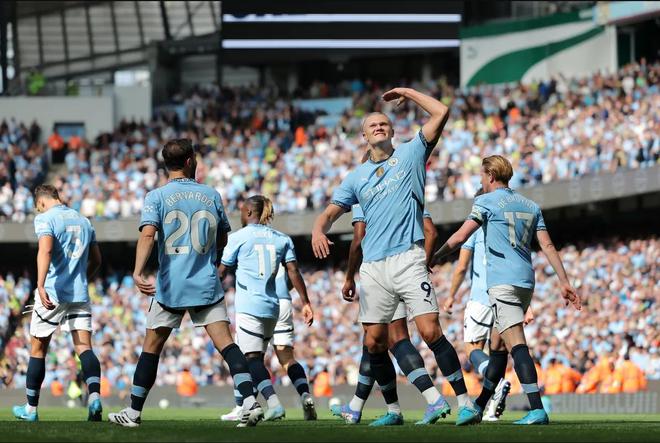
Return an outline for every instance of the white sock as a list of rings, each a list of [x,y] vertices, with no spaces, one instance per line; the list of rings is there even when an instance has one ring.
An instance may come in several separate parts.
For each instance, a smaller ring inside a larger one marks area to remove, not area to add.
[[[272,394],[267,400],[267,404],[269,409],[271,409],[280,406],[281,404],[276,394]]]
[[[353,411],[362,412],[363,409],[366,401],[356,396],[353,396],[353,397],[349,404],[349,408]]]
[[[25,407],[25,411],[28,413],[32,413],[38,410],[36,406],[32,406],[28,404],[26,404]]]
[[[456,396],[458,397],[457,398],[457,399],[459,407],[468,406],[466,407],[471,407],[473,406],[471,401],[467,393]]]
[[[127,414],[130,418],[134,420],[139,417],[141,416],[141,411],[138,411],[130,407],[126,409]]]
[[[426,400],[429,405],[436,403],[441,397],[440,393],[438,391],[435,387],[431,387],[421,393],[422,394]]]
[[[256,402],[256,400],[254,396],[252,395],[243,399],[243,409],[245,410],[249,410]]]
[[[89,405],[93,402],[98,399],[100,399],[100,394],[96,392],[92,393],[90,393],[88,397],[88,405]]]
[[[398,401],[388,404],[387,403],[388,412],[391,413],[399,415],[401,415],[401,409]]]

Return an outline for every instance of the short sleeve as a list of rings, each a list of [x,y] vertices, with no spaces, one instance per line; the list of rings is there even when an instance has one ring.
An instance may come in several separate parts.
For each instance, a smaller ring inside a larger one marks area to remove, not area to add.
[[[365,222],[365,218],[364,213],[360,205],[355,203],[352,207],[352,224],[356,223],[357,222]]]
[[[216,204],[217,211],[219,219],[218,229],[219,231],[227,233],[231,231],[231,227],[223,204],[222,199],[220,194],[216,192],[215,194]]]
[[[35,234],[39,240],[42,236],[50,236],[55,237],[54,231],[49,219],[41,214],[34,218],[34,222]]]
[[[141,231],[143,227],[147,225],[151,225],[159,229],[161,225],[160,206],[160,202],[156,193],[157,192],[152,191],[152,192],[147,193],[142,210],[141,220],[140,221],[139,230]]]
[[[353,173],[351,173],[347,176],[346,176],[339,186],[334,191],[331,203],[341,207],[348,211],[353,205],[358,203],[357,197],[353,188]]]
[[[423,218],[433,219],[429,211],[424,206],[423,214]]]
[[[465,249],[467,250],[474,251],[476,239],[476,233],[479,231],[475,231],[475,232],[471,234],[467,241],[461,246],[461,249]]]
[[[240,231],[228,236],[227,246],[225,246],[222,254],[221,263],[225,265],[225,266],[234,267],[237,265],[238,258],[238,254],[242,243],[240,233]]]
[[[489,209],[478,202],[476,200],[469,215],[467,218],[468,220],[472,220],[476,222],[481,225],[483,225],[487,219],[490,213]]]
[[[413,161],[426,163],[434,147],[429,145],[429,143],[426,139],[421,129],[414,138],[398,147],[396,151],[401,151],[404,155],[408,157]]]
[[[289,237],[287,237],[287,241],[286,245],[287,245],[284,261],[286,263],[292,262],[297,260],[297,258],[295,252],[295,248],[292,239]]]
[[[536,231],[538,231],[547,230],[543,216],[540,208],[538,208],[537,214],[537,218]]]

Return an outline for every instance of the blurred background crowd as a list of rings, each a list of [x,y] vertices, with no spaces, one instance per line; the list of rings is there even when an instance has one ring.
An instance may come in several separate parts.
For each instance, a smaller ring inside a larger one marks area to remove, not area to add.
[[[308,89],[290,94],[271,88],[219,88],[215,86],[198,87],[172,98],[172,106],[162,108],[150,122],[123,122],[113,131],[90,141],[75,135],[66,139],[35,122],[20,122],[4,118],[0,124],[0,220],[23,221],[34,212],[30,190],[46,178],[57,186],[68,204],[90,218],[109,219],[139,216],[145,193],[167,181],[159,152],[165,139],[188,137],[198,144],[200,156],[198,180],[219,190],[229,211],[236,211],[242,200],[255,193],[271,197],[277,213],[288,213],[320,208],[327,204],[333,190],[362,156],[361,120],[366,113],[379,109],[392,117],[396,144],[412,138],[426,116],[410,102],[396,109],[379,98],[392,85],[356,80],[332,85],[316,82]],[[452,87],[443,78],[424,84],[413,82],[410,86],[429,92],[451,107],[451,116],[440,141],[427,166],[426,201],[472,198],[478,187],[481,158],[493,154],[503,154],[512,161],[515,173],[510,185],[514,188],[625,169],[656,165],[660,159],[660,63],[649,64],[643,61],[627,65],[614,74],[572,80],[560,76],[549,81],[511,86],[480,86],[463,89]]]
[[[636,392],[645,388],[647,380],[660,380],[660,238],[653,236],[640,238],[605,238],[598,242],[565,245],[560,252],[568,273],[583,299],[584,308],[579,312],[565,306],[559,296],[558,281],[543,254],[534,254],[537,283],[532,304],[535,320],[525,328],[529,346],[540,369],[540,378],[546,394],[575,392],[586,393]],[[359,361],[362,350],[362,328],[357,322],[357,303],[344,303],[340,293],[345,273],[338,268],[302,269],[315,311],[314,325],[309,328],[303,325],[299,301],[294,290],[296,355],[313,381],[321,374],[330,386],[357,383]],[[148,298],[137,293],[131,276],[109,269],[104,278],[90,283],[94,325],[93,341],[103,369],[103,395],[129,395],[132,378],[144,335]],[[161,358],[156,385],[174,385],[193,382],[195,386],[232,384],[227,368],[201,328],[184,327],[172,333]],[[13,316],[20,324],[7,344],[0,371],[0,378],[6,387],[24,387],[29,353],[29,316],[20,316],[21,306],[29,294],[30,280],[10,274],[0,277],[0,304],[3,308],[0,333]],[[77,382],[78,366],[67,334],[55,333],[47,360],[46,386],[61,394]],[[441,314],[442,328],[459,352],[470,393],[476,395],[480,390],[480,381],[463,350],[463,311],[470,290],[467,279],[458,293],[463,298],[455,307],[452,315]],[[451,396],[451,390],[438,371],[432,354],[415,331],[414,323],[410,323],[412,342],[420,349],[429,370],[438,383],[444,383],[444,391]],[[441,304],[448,291],[454,264],[449,262],[435,267],[432,278]],[[277,385],[289,385],[290,381],[270,351],[266,359]],[[234,318],[233,283],[231,277],[225,280],[230,318]],[[520,392],[520,386],[510,364],[507,376],[513,383],[513,393]],[[407,383],[399,370],[401,383]],[[184,325],[191,326],[186,318]]]

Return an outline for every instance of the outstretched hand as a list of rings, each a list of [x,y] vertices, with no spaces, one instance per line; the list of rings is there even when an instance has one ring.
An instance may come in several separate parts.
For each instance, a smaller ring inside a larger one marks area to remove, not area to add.
[[[395,107],[397,107],[404,103],[406,99],[405,94],[406,88],[395,88],[385,92],[382,96],[383,100],[388,102],[396,99]]]

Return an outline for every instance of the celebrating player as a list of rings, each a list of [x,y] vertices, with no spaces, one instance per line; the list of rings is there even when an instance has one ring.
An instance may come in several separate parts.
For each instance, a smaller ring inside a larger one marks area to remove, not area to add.
[[[287,275],[303,302],[302,314],[307,325],[311,326],[313,322],[313,311],[309,301],[305,284],[298,267],[292,239],[269,226],[273,216],[272,202],[259,194],[247,199],[241,210],[242,229],[231,235],[222,256],[219,272],[223,279],[229,268],[236,268],[236,329],[237,343],[246,356],[250,370],[258,389],[266,399],[269,405],[264,420],[277,420],[285,417],[285,411],[278,398],[271,383],[269,371],[264,364],[264,355],[268,344],[274,336],[280,315],[280,302],[276,288],[276,276],[280,266],[285,266]],[[316,420],[316,413],[305,373],[301,365],[293,360],[291,340],[291,354],[287,363],[288,374],[301,396],[305,420]]]
[[[418,388],[429,405],[423,419],[416,424],[433,424],[441,417],[445,417],[450,408],[447,402],[440,401],[442,396],[434,385],[428,373],[425,368],[423,359],[410,340],[407,324],[407,315],[405,303],[400,302],[388,328],[388,347],[411,384]],[[375,381],[370,367],[367,349],[364,346],[359,368],[359,375],[355,395],[348,405],[340,406],[335,406],[331,408],[334,415],[340,416],[349,424],[359,423],[364,405],[371,391]],[[364,215],[359,205],[354,205],[352,209],[353,215],[353,239],[349,251],[348,268],[344,285],[342,291],[344,299],[348,301],[353,301],[356,294],[355,275],[362,259],[361,242],[365,235],[366,227],[364,220]],[[428,212],[424,209],[424,247],[428,263],[432,255],[437,237],[437,231]]]
[[[230,226],[219,194],[211,188],[195,182],[196,160],[194,150],[190,139],[178,139],[167,142],[161,152],[169,174],[169,183],[148,193],[143,209],[133,277],[138,288],[145,295],[155,295],[150,304],[147,319],[147,329],[142,351],[135,371],[131,393],[131,406],[108,416],[111,422],[127,427],[138,427],[141,423],[141,413],[148,394],[156,379],[159,357],[172,329],[179,327],[187,310],[195,327],[204,327],[228,365],[236,386],[244,398],[243,411],[238,427],[255,426],[263,417],[263,411],[253,395],[254,388],[245,356],[234,342],[230,332],[223,291],[215,265],[219,249],[225,246]],[[158,231],[159,267],[156,287],[145,279],[144,269],[154,243],[154,237]]]
[[[393,128],[390,119],[382,113],[368,114],[363,125],[363,132],[370,154],[370,159],[348,174],[334,193],[332,202],[316,220],[312,234],[312,248],[317,259],[329,256],[331,243],[326,235],[335,221],[355,204],[359,203],[364,212],[367,229],[362,245],[364,262],[360,268],[361,282],[360,319],[365,329],[365,338],[371,369],[388,405],[388,413],[376,422],[377,425],[396,425],[404,422],[398,401],[395,370],[388,353],[388,327],[400,301],[404,301],[422,337],[434,354],[440,370],[452,385],[459,403],[459,421],[470,420],[479,414],[468,397],[459,360],[455,350],[444,335],[439,323],[437,300],[429,278],[424,250],[421,244],[424,240],[422,216],[424,197],[425,166],[448,118],[448,108],[436,99],[409,88],[396,88],[385,93],[382,98],[387,101],[397,100],[397,105],[409,98],[431,115],[413,140],[399,146],[395,151],[392,146]]]
[[[76,211],[62,204],[57,189],[50,185],[40,185],[35,190],[35,203],[39,213],[34,220],[35,232],[38,238],[37,271],[37,287],[30,326],[31,346],[26,379],[27,404],[12,408],[16,419],[27,421],[38,421],[37,409],[41,386],[45,377],[45,358],[52,335],[57,328],[71,332],[75,351],[80,360],[83,376],[88,388],[88,421],[102,421],[102,407],[100,399],[100,363],[93,351],[91,343],[92,318],[87,279],[95,275],[101,264],[101,254],[91,222]]]
[[[464,223],[434,255],[433,263],[447,255],[464,243],[481,226],[483,230],[487,261],[487,284],[490,303],[494,311],[494,327],[491,337],[491,354],[485,375],[482,393],[476,401],[479,416],[463,424],[479,422],[488,401],[493,394],[493,390],[505,373],[507,360],[507,349],[514,359],[514,368],[530,403],[531,411],[515,424],[547,424],[549,420],[542,404],[538,386],[536,369],[525,340],[523,325],[526,311],[530,304],[535,282],[534,270],[532,265],[530,243],[535,233],[542,249],[559,278],[561,295],[567,304],[572,303],[577,310],[581,309],[580,299],[568,279],[560,257],[547,231],[541,211],[537,204],[507,187],[513,173],[512,165],[502,156],[494,155],[484,159],[482,163],[481,182],[485,194],[476,198],[470,215]]]

